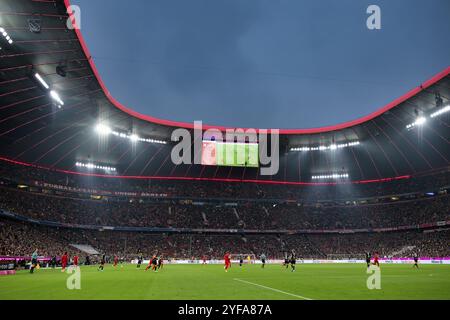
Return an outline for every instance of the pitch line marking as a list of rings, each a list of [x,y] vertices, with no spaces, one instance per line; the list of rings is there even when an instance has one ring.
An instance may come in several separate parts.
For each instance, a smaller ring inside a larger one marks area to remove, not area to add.
[[[252,285],[260,287],[266,289],[274,291],[280,293],[295,297],[305,300],[314,300],[312,299],[298,295],[287,292],[277,289],[254,283],[244,280],[236,278],[233,279],[236,281],[237,281]]]

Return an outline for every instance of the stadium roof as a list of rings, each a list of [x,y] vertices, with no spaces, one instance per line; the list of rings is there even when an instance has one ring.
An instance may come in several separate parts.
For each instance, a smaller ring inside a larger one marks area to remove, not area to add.
[[[191,129],[193,124],[159,119],[140,114],[116,101],[105,87],[79,30],[67,27],[67,0],[39,0],[27,1],[5,0],[0,3],[0,46],[0,157],[5,160],[73,172],[104,174],[100,166],[116,168],[115,176],[217,179],[303,183],[329,181],[333,174],[348,174],[350,181],[368,181],[421,174],[449,167],[450,147],[449,109],[450,87],[449,67],[388,105],[365,117],[333,126],[312,129],[280,130],[280,169],[275,176],[262,176],[256,168],[209,167],[198,165],[174,165],[170,158],[172,144],[170,138],[173,130],[180,127]],[[99,122],[107,124],[116,135],[100,136],[94,130]],[[76,163],[95,163],[99,168],[76,167]],[[130,142],[131,135],[138,135],[148,141]],[[162,145],[159,141],[169,142]]]

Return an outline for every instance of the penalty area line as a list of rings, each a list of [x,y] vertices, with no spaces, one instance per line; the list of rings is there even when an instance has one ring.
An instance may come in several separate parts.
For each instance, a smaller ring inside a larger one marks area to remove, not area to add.
[[[295,297],[305,300],[313,300],[313,299],[305,297],[287,292],[277,289],[269,287],[255,283],[240,279],[236,278],[233,279],[236,281],[237,281],[255,286],[260,287],[265,289],[274,291],[280,293]]]

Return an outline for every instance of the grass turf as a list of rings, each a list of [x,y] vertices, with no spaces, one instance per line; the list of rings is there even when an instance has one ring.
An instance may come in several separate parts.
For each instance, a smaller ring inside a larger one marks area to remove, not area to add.
[[[81,290],[70,290],[66,288],[67,273],[62,273],[60,269],[36,270],[35,274],[31,274],[27,271],[19,271],[16,275],[0,277],[0,300],[31,299],[159,299],[167,300],[176,299],[194,300],[199,299],[213,300],[244,299],[254,300],[297,299],[307,298],[315,299],[450,299],[450,266],[442,265],[421,265],[419,270],[413,269],[411,265],[381,265],[381,290],[368,290],[366,286],[368,275],[364,264],[339,264],[305,265],[299,264],[295,273],[278,265],[266,265],[265,270],[258,265],[233,266],[229,272],[225,273],[221,265],[165,265],[163,270],[157,273],[137,269],[135,265],[124,265],[123,269],[107,265],[104,272],[97,271],[97,266],[82,266],[81,271]]]

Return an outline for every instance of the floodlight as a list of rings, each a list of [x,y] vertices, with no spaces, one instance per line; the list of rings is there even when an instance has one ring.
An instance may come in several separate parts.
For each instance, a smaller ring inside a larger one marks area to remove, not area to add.
[[[50,92],[50,96],[58,103],[62,106],[63,104],[64,106],[64,102],[61,99],[59,95],[56,91],[52,90]]]
[[[46,82],[40,75],[41,74],[36,73],[35,76],[38,81],[43,85],[45,89],[49,89],[49,85]]]
[[[98,134],[103,135],[107,135],[111,133],[111,128],[108,126],[100,123],[96,126],[95,130]]]

